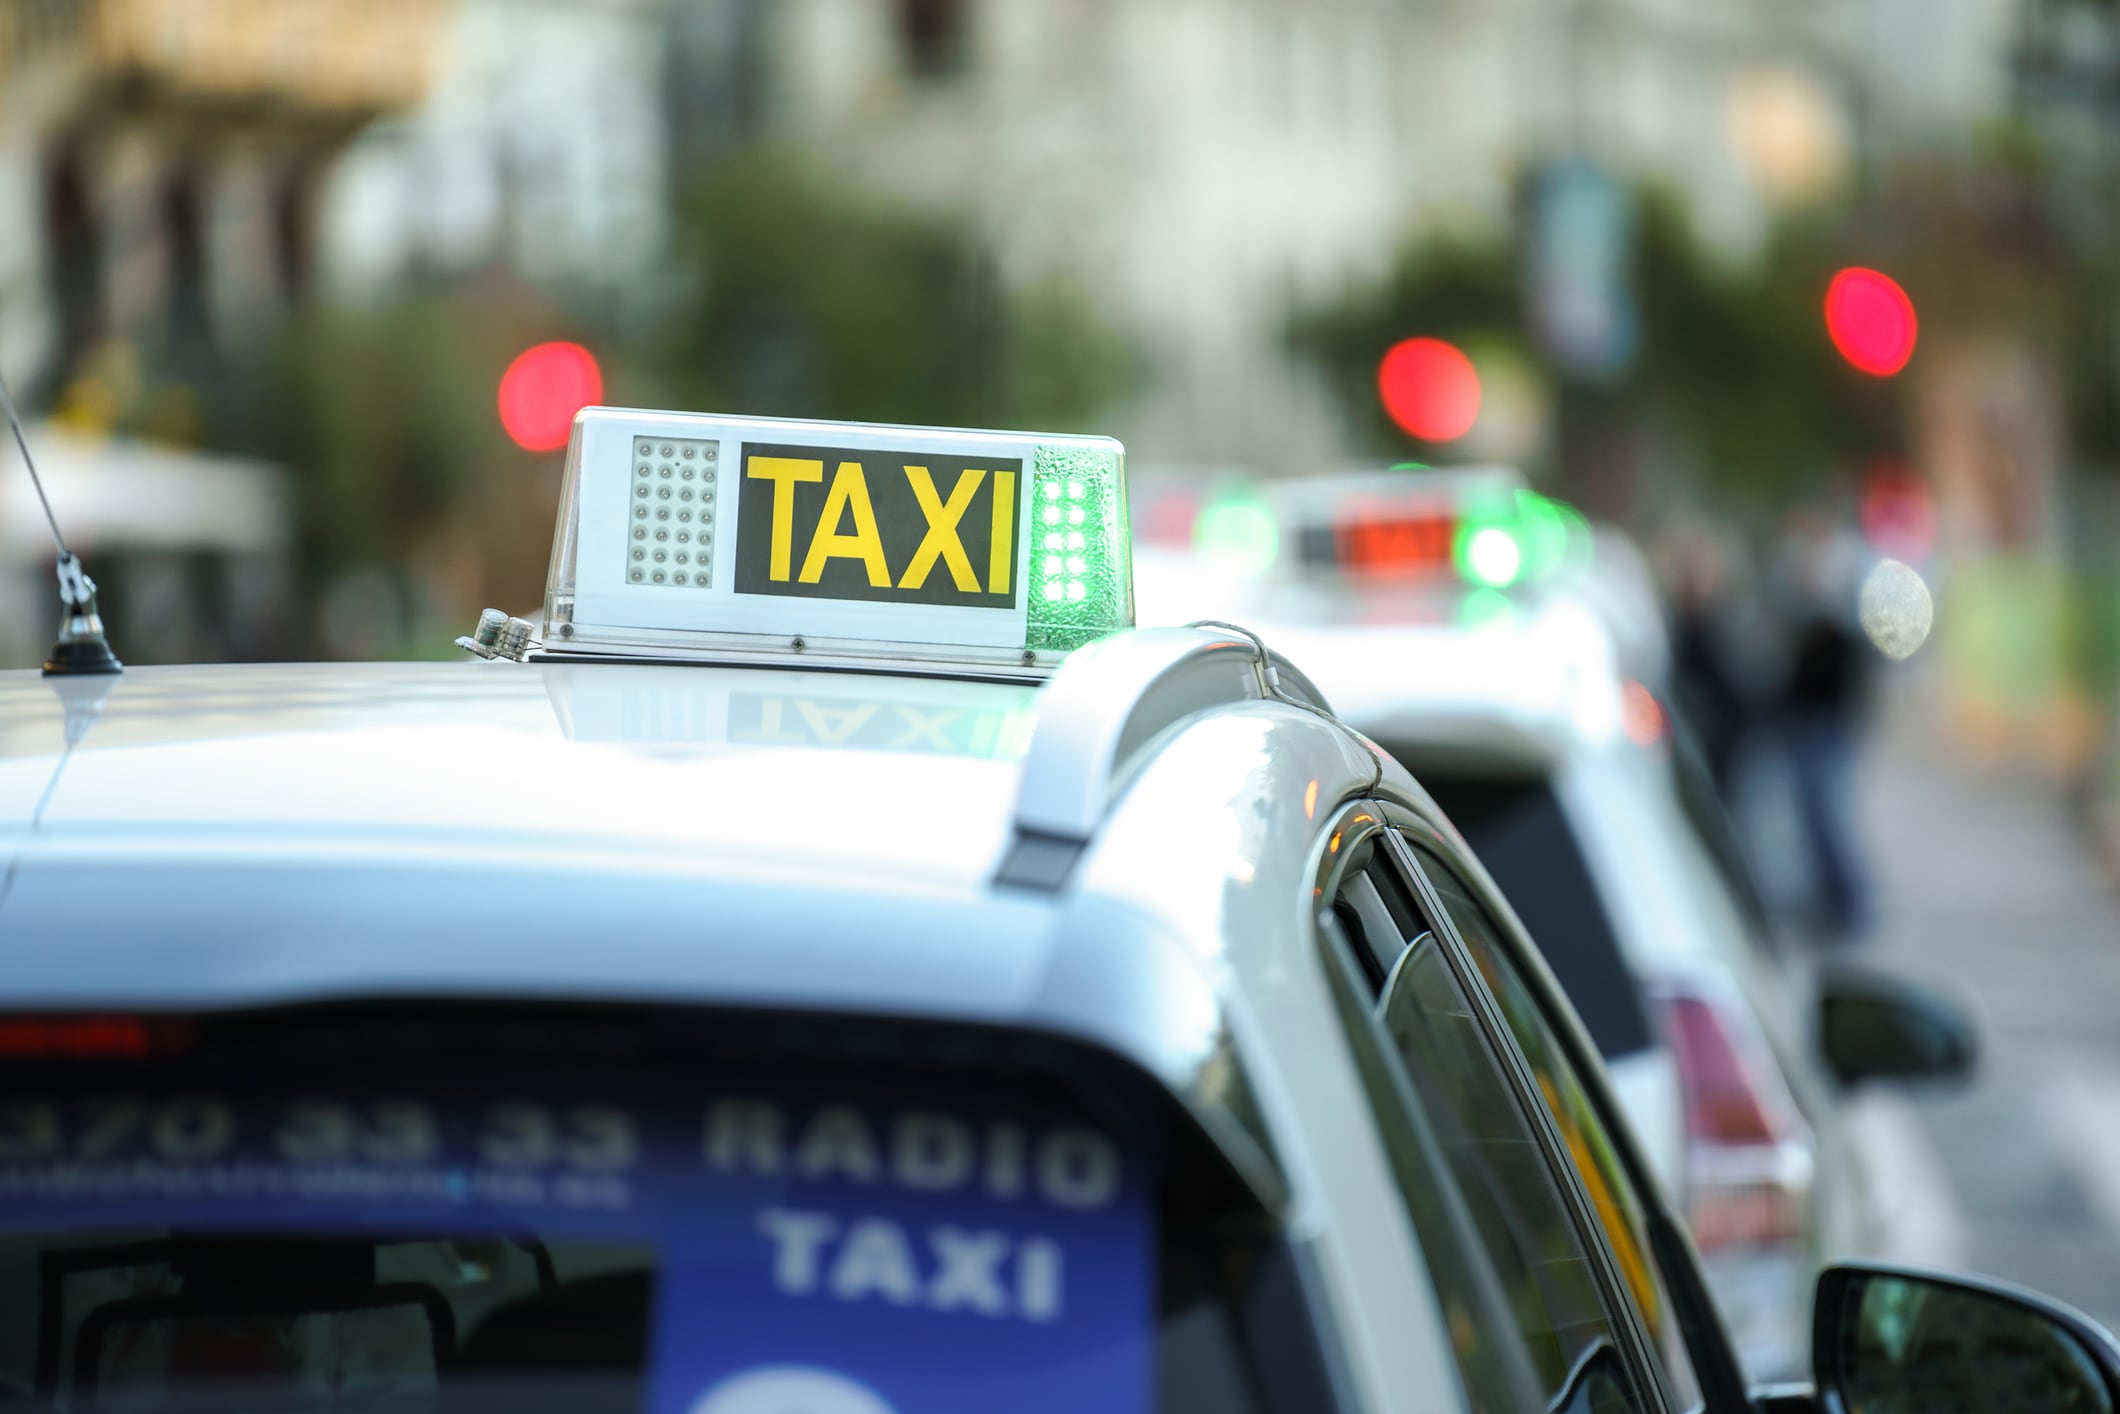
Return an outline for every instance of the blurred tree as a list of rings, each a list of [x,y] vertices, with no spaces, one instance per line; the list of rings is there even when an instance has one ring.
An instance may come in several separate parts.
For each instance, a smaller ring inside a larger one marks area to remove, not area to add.
[[[1142,368],[1127,346],[1059,291],[1017,292],[1006,287],[976,237],[956,227],[849,203],[774,153],[756,152],[720,162],[702,174],[681,200],[674,254],[680,292],[640,354],[667,405],[730,412],[969,426],[1070,426],[1092,419],[1137,386]]]
[[[374,308],[306,307],[281,330],[266,358],[255,432],[265,449],[289,466],[296,482],[303,564],[314,584],[356,569],[401,568],[446,517],[500,474],[499,464],[515,459],[498,426],[493,402],[498,373],[516,349],[481,299],[413,294]]]
[[[1651,190],[1640,197],[1632,283],[1642,323],[1641,355],[1629,369],[1601,387],[1574,386],[1550,367],[1547,375],[1561,391],[1560,433],[1551,468],[1564,488],[1580,495],[1590,461],[1617,442],[1656,446],[1718,494],[1753,500],[1775,498],[1816,483],[1848,457],[1891,438],[1893,390],[1846,368],[1825,339],[1819,304],[1834,266],[1823,231],[1794,226],[1777,233],[1757,261],[1741,268],[1718,262],[1694,237],[1676,200]],[[1507,239],[1474,244],[1461,237],[1421,238],[1408,246],[1385,285],[1300,314],[1289,331],[1294,348],[1316,360],[1339,390],[1369,446],[1383,456],[1404,452],[1407,440],[1385,418],[1375,393],[1375,371],[1383,351],[1400,338],[1427,333],[1459,342],[1508,342],[1535,358],[1526,335],[1519,255]]]
[[[1523,348],[1518,317],[1518,277],[1515,254],[1506,240],[1477,241],[1454,235],[1420,237],[1406,248],[1381,287],[1351,292],[1338,301],[1299,312],[1289,328],[1292,347],[1317,362],[1344,403],[1365,445],[1386,456],[1402,451],[1410,440],[1389,418],[1377,393],[1377,370],[1386,351],[1405,337],[1434,336],[1461,348],[1476,342]]]
[[[308,305],[295,312],[248,371],[244,403],[220,422],[218,442],[284,462],[296,486],[304,595],[312,604],[347,601],[338,617],[374,617],[386,600],[404,605],[396,652],[448,647],[446,633],[483,602],[526,608],[542,585],[560,458],[519,451],[505,437],[494,401],[503,368],[533,342],[578,337],[604,364],[607,400],[623,405],[965,425],[1078,425],[1133,385],[1140,370],[1127,348],[1055,292],[1008,293],[977,243],[949,229],[835,202],[761,154],[717,165],[683,200],[666,297],[646,327],[623,327],[623,310],[579,308],[571,318],[508,278],[490,274],[456,285],[407,289],[375,306]]]
[[[1810,224],[1791,224],[1774,233],[1757,261],[1739,268],[1717,262],[1694,240],[1678,203],[1659,194],[1644,203],[1637,281],[1645,332],[1643,356],[1630,391],[1643,409],[1673,434],[1681,456],[1712,490],[1744,500],[1779,500],[1813,489],[1835,476],[1854,458],[1865,458],[1896,443],[1899,383],[1854,371],[1831,345],[1823,319],[1823,296],[1839,261],[1830,232]]]

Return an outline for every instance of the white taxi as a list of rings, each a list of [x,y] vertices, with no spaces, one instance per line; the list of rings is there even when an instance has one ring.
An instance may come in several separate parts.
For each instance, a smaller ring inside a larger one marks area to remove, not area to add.
[[[1675,1410],[1753,1407],[1690,1250],[1616,1115],[1594,1048],[1493,885],[1406,772],[1340,723],[1302,676],[1241,629],[1132,630],[1122,452],[1109,440],[589,410],[577,422],[543,615],[488,617],[459,664],[178,668],[0,681],[0,1402],[33,1410],[601,1410],[688,1414],[954,1414],[958,1411]],[[2072,1314],[1991,1288],[1850,1267],[1820,1287],[1819,1392],[1773,1395],[1786,1411],[1918,1398],[1936,1377],[2011,1388],[2017,1409],[2112,1407],[2120,1351]]]
[[[1504,467],[1319,476],[1277,488],[1278,554],[1232,585],[1198,554],[1154,564],[1141,592],[1150,619],[1190,618],[1204,594],[1241,603],[1241,616],[1302,662],[1342,716],[1414,771],[1510,899],[1597,1044],[1631,1129],[1682,1212],[1748,1370],[1768,1378],[1801,1371],[1809,1360],[1811,1287],[1825,1262],[1855,1253],[1935,1260],[1919,1239],[1921,1214],[1887,1178],[1920,1170],[1922,1151],[1884,1155],[1852,1116],[1853,1087],[1873,1080],[1947,1080],[1971,1068],[1978,1039],[1956,1006],[1895,979],[1841,963],[1812,976],[1781,964],[1710,785],[1685,754],[1680,726],[1641,677],[1661,655],[1657,612],[1623,538],[1536,494]],[[1849,1005],[1902,1011],[1892,1030],[1926,1029],[1936,1040],[1922,1055],[1835,1051],[1852,1037],[1828,1021]]]

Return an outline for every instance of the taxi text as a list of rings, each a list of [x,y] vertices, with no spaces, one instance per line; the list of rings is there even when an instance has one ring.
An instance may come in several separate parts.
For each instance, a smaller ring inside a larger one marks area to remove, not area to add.
[[[764,1100],[724,1099],[709,1107],[704,1159],[715,1171],[887,1187],[922,1193],[978,1192],[994,1198],[1034,1197],[1066,1210],[1091,1211],[1110,1207],[1120,1196],[1123,1175],[1119,1148],[1108,1137],[1081,1126],[1062,1126],[1034,1135],[1021,1124],[1005,1120],[979,1124],[939,1111],[905,1110],[876,1121],[852,1106],[826,1104],[806,1116],[791,1117],[780,1105]]]
[[[1018,1240],[1003,1232],[936,1225],[916,1234],[900,1223],[879,1216],[844,1220],[824,1212],[774,1208],[759,1213],[759,1230],[773,1245],[772,1280],[777,1289],[790,1296],[821,1294],[843,1301],[878,1299],[894,1305],[1041,1321],[1055,1320],[1062,1311],[1062,1259],[1059,1244],[1040,1236]]]
[[[1005,606],[1012,602],[1019,523],[1018,483],[1022,464],[998,457],[973,461],[958,457],[753,444],[744,449],[736,586],[739,592],[972,606]]]

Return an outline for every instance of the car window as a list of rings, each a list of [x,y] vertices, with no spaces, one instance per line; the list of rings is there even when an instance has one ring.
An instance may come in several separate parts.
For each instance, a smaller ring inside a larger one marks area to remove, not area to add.
[[[1638,1191],[1628,1177],[1611,1139],[1561,1041],[1517,968],[1497,943],[1497,925],[1456,873],[1425,846],[1412,844],[1414,854],[1498,1004],[1510,1032],[1525,1055],[1541,1093],[1554,1118],[1618,1264],[1625,1289],[1645,1327],[1652,1333],[1679,1404],[1685,1408],[1700,1403],[1699,1383],[1683,1342],[1669,1285],[1655,1261],[1647,1233],[1647,1211]]]
[[[1613,1060],[1651,1048],[1655,1037],[1650,1015],[1623,954],[1610,916],[1549,776],[1513,768],[1476,769],[1466,762],[1425,762],[1418,751],[1402,757],[1465,838],[1477,857],[1511,901],[1604,1057]]]
[[[1282,1414],[1330,1407],[1327,1375],[1294,1254],[1273,1215],[1183,1126],[1159,1086],[1099,1059],[1009,1049],[1005,1038],[818,1021],[800,1027],[720,1015],[456,1009],[409,1017],[319,1013],[200,1021],[153,1062],[80,1056],[64,1030],[54,1054],[0,1057],[0,1406],[33,1410],[339,1408],[625,1414],[652,1408],[868,1408],[855,1387],[900,1410],[950,1405],[1176,1414]],[[843,1373],[835,1392],[773,1387],[769,1370],[824,1365]]]
[[[1547,1408],[1593,1411],[1648,1408],[1634,1389],[1622,1355],[1621,1335],[1606,1308],[1588,1250],[1539,1137],[1437,939],[1413,915],[1418,934],[1390,939],[1399,951],[1378,992],[1374,1015],[1454,1178],[1478,1248],[1492,1271]],[[1394,921],[1396,910],[1370,911],[1350,904],[1367,890],[1401,898],[1412,915],[1412,894],[1388,864],[1375,862],[1342,886],[1333,916],[1343,930],[1351,917],[1367,934],[1350,939],[1358,957],[1383,951],[1379,927],[1411,932]]]

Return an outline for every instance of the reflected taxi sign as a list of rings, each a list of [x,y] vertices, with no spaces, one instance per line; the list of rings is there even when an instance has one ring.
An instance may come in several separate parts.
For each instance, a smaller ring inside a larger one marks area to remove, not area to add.
[[[545,687],[562,730],[574,741],[623,743],[639,747],[732,748],[783,746],[1016,761],[1025,755],[1035,720],[1036,687],[1030,683],[985,685],[971,697],[960,684],[874,673],[824,675],[795,671],[752,671],[733,687],[717,676],[671,673],[657,666],[552,664],[544,669]],[[5,1054],[5,1032],[0,1030],[0,1056]]]
[[[590,408],[574,424],[547,596],[543,640],[545,654],[675,658],[735,654],[972,662],[1037,671],[1053,666],[1067,650],[1133,622],[1123,448],[1111,438],[770,419]]]

